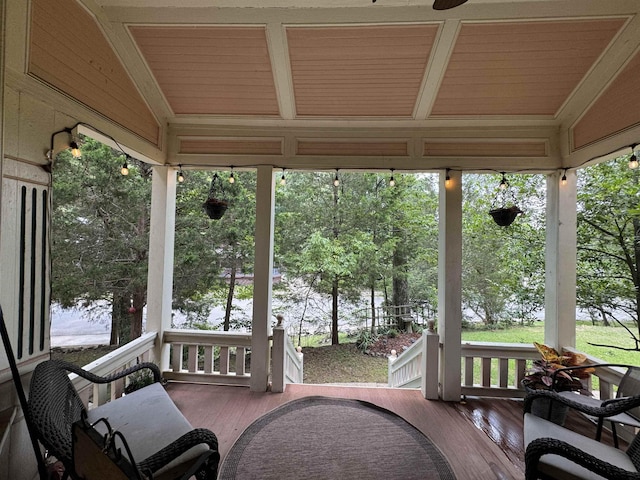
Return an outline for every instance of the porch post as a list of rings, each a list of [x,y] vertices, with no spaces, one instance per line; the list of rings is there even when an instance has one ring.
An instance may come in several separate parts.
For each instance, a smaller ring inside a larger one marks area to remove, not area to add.
[[[438,333],[441,339],[440,366],[440,397],[446,401],[459,401],[461,394],[461,327],[462,321],[461,298],[462,244],[462,181],[461,172],[449,171],[449,186],[445,185],[446,173],[440,173],[439,186],[439,243],[438,266]]]
[[[575,347],[576,341],[575,323],[576,315],[576,270],[577,248],[577,208],[576,175],[575,171],[566,171],[567,183],[562,185],[560,179],[564,171],[559,171],[547,176],[547,204],[546,215],[547,219],[546,242],[545,317],[545,343],[555,348],[564,347]]]
[[[273,167],[269,166],[258,166],[257,171],[256,202],[255,244],[253,309],[251,351],[251,378],[250,387],[252,391],[266,391],[268,386],[270,359],[270,346],[269,337],[272,331],[271,320],[271,297],[273,269],[274,217],[275,189]]]
[[[158,336],[154,351],[154,358],[162,370],[166,370],[169,366],[169,347],[163,348],[163,335],[165,330],[171,327],[172,313],[173,267],[175,227],[176,179],[176,169],[169,167],[155,166],[153,170],[151,205],[147,292],[147,319],[146,327],[147,331],[158,331]]]

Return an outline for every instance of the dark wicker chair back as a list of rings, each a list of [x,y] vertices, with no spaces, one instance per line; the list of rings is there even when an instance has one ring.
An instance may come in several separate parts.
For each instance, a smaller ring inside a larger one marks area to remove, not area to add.
[[[632,397],[640,395],[640,367],[633,366],[629,366],[625,374],[621,380],[619,386],[616,396],[619,398],[624,397]],[[630,409],[626,412],[640,422],[640,407]]]
[[[630,458],[638,471],[640,471],[640,433],[636,434],[636,435],[626,451],[626,453]],[[640,478],[640,475],[637,476]]]
[[[72,451],[73,447],[72,432],[72,424],[80,420],[85,410],[84,406],[68,376],[66,362],[46,361],[37,365],[32,377],[30,386],[29,407],[30,418],[38,431],[40,440],[46,448],[62,462],[69,471],[73,469]]]

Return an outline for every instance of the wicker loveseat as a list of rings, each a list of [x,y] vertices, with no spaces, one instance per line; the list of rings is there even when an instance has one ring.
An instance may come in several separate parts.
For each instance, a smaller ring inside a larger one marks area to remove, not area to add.
[[[219,459],[216,436],[207,429],[194,429],[173,403],[162,385],[160,371],[154,363],[142,363],[107,377],[100,377],[67,362],[49,360],[39,364],[34,371],[30,384],[28,406],[29,419],[37,433],[38,439],[48,451],[64,463],[65,471],[73,478],[90,478],[94,472],[97,478],[105,478],[102,474],[91,467],[92,461],[120,463],[120,467],[126,466],[128,474],[119,478],[164,479],[189,478],[193,472],[200,479],[215,480]],[[154,382],[134,392],[95,408],[87,410],[69,378],[69,373],[74,373],[95,383],[102,384],[109,383],[141,369],[149,369],[153,375]],[[77,442],[81,440],[85,442],[93,437],[99,445],[97,449],[78,448]],[[89,458],[96,453],[106,458]],[[78,473],[80,461],[83,465],[83,471]],[[79,431],[93,435],[78,435]]]
[[[599,442],[532,414],[531,409],[533,401],[539,398],[548,398],[594,417],[607,419],[633,408],[640,406],[640,396],[614,399],[603,406],[589,406],[553,391],[537,390],[525,396],[524,409],[524,436],[526,475],[526,480],[543,479],[583,479],[640,480],[640,432],[625,451]]]
[[[28,400],[25,394],[1,306],[0,308],[0,336],[6,352],[18,399],[23,410],[36,458],[40,480],[51,480],[41,452],[41,445],[64,465],[63,479],[84,480],[186,480],[195,475],[198,480],[216,480],[219,460],[218,440],[212,431],[202,428],[193,428],[173,402],[162,385],[160,370],[154,363],[142,363],[105,377],[98,376],[70,363],[50,359],[38,364],[32,374]],[[86,408],[68,376],[73,373],[94,383],[107,384],[146,369],[154,376],[152,384],[92,409]]]

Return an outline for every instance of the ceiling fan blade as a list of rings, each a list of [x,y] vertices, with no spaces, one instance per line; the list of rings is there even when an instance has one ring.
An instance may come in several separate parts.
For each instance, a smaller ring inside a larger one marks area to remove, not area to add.
[[[453,8],[464,4],[468,0],[434,0],[433,9],[436,10],[445,10]]]

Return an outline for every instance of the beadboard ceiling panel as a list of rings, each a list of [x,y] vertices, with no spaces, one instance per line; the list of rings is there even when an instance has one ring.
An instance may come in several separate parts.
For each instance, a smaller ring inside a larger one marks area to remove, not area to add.
[[[240,115],[274,116],[279,114],[275,88],[264,27],[222,27],[202,26],[180,27],[170,26],[164,27],[132,26],[130,30],[145,60],[171,108],[175,114]]]
[[[568,21],[466,24],[462,26],[435,102],[432,115],[452,116],[501,115],[505,116],[524,115],[554,116],[608,45],[625,21],[621,19],[590,21]]]
[[[609,87],[604,92],[573,129],[573,136],[574,148],[578,149],[598,140],[629,128],[635,125],[640,125],[640,110],[634,100],[640,98],[640,53],[638,53]]]
[[[413,113],[438,27],[437,25],[413,25],[393,26],[378,25],[374,26],[305,28],[286,28],[296,109],[298,116],[397,117],[410,118]]]
[[[76,0],[32,0],[31,5],[31,21],[28,68],[30,74],[40,79],[155,145],[160,145],[160,127],[150,109],[94,18]]]

